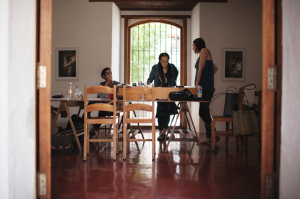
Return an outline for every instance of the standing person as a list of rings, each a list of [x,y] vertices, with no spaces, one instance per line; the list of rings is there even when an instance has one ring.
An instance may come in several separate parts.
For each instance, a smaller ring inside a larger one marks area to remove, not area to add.
[[[148,79],[147,80],[147,85],[153,82],[154,79],[154,86],[157,87],[172,87],[176,86],[176,82],[178,75],[178,71],[174,64],[169,63],[169,55],[166,53],[161,53],[159,56],[159,63],[153,66],[150,74]],[[158,122],[160,134],[157,140],[160,141],[164,140],[166,136],[165,132],[166,133],[168,129],[169,119],[170,121],[170,115],[179,113],[177,111],[177,107],[174,102],[159,102],[158,101],[157,106],[156,118],[158,118]]]
[[[195,81],[195,87],[197,87],[197,89],[202,89],[202,96],[203,100],[207,101],[211,101],[213,94],[215,90],[214,85],[214,75],[218,69],[218,68],[213,62],[212,57],[210,52],[206,47],[205,41],[201,38],[198,38],[193,41],[193,51],[197,54],[199,54],[199,57],[195,65],[196,70]],[[210,103],[203,103],[205,102],[201,103],[200,102],[199,115],[205,124],[206,134],[206,138],[205,138],[199,142],[202,144],[211,144],[211,118],[210,111],[209,107]],[[220,137],[216,137],[216,142],[220,140]]]

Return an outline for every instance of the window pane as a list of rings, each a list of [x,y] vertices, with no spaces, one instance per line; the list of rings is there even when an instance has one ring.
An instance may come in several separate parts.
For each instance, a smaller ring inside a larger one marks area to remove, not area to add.
[[[131,49],[130,56],[131,54],[130,63],[130,84],[134,83],[138,83],[140,81],[146,83],[149,75],[151,71],[153,65],[157,64],[159,60],[158,59],[160,53],[165,52],[170,55],[170,63],[174,64],[177,68],[180,74],[180,28],[175,26],[163,23],[158,23],[148,23],[139,25],[131,28]],[[141,112],[142,113],[136,113],[145,118],[150,117],[150,114],[146,114]],[[179,75],[177,79],[177,85],[180,85],[180,75]],[[179,125],[180,121],[177,122]]]

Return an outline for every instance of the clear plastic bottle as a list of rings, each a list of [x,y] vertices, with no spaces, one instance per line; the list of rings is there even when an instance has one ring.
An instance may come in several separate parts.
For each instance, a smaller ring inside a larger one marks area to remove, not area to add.
[[[197,98],[203,97],[202,96],[202,91],[200,83],[199,86],[201,88],[197,89]]]
[[[77,100],[83,100],[82,94],[80,90],[77,98]]]
[[[73,100],[74,98],[74,88],[72,84],[73,83],[69,83],[68,94],[69,95],[67,95],[69,100]]]
[[[76,86],[74,96],[74,100],[80,100],[80,95],[79,94],[80,90],[79,90],[78,86]]]

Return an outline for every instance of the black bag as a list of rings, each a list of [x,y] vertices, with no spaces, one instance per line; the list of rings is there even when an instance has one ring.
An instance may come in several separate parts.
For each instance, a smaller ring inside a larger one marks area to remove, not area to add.
[[[234,111],[238,110],[238,106],[239,94],[238,89],[232,86],[226,89],[224,95],[225,93],[225,101],[223,115],[226,116],[232,116],[232,111]]]
[[[75,153],[77,152],[76,147],[77,149],[77,145],[73,134],[66,135],[62,135],[58,136],[54,134],[54,135],[51,136],[51,152],[54,154],[60,154]]]
[[[73,114],[71,117],[73,124],[76,130],[82,128],[83,128],[84,122],[84,121],[83,117],[78,117],[77,114]],[[70,130],[71,129],[71,125],[69,120],[66,127],[66,130]]]
[[[169,95],[170,100],[189,100],[193,99],[193,95],[189,89],[185,88],[184,90],[180,91],[170,92]]]
[[[239,93],[225,93],[225,102],[223,115],[226,116],[232,116],[232,111],[234,111],[238,110],[238,103],[239,97]]]

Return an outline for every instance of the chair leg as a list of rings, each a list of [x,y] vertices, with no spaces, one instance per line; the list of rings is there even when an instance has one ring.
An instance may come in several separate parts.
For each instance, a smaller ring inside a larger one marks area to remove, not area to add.
[[[105,138],[108,139],[109,132],[107,132],[107,128],[106,124],[104,124],[105,126]],[[108,142],[106,142],[105,145],[105,149],[109,148],[108,147]]]
[[[229,130],[229,126],[230,122],[226,122],[226,129],[227,133]],[[228,146],[228,144],[229,136],[226,136],[226,146]]]
[[[86,151],[87,147],[87,124],[84,124],[84,140],[83,155],[83,161],[86,161],[87,157],[87,149]]]
[[[89,155],[90,151],[89,139],[89,135],[87,135],[87,155]],[[89,129],[87,124],[87,134],[89,134]]]
[[[119,137],[118,128],[118,124],[116,124],[116,136],[115,134],[116,138],[116,155],[120,154],[119,153]]]
[[[100,128],[97,130],[95,130],[95,135],[97,139],[100,139]],[[101,144],[101,142],[98,142],[98,146],[100,150]],[[95,128],[94,127],[94,129],[95,129]]]
[[[127,121],[123,120],[123,160],[126,160],[127,146],[127,137],[126,126],[127,126],[125,122]]]
[[[156,143],[155,136],[155,128],[153,123],[152,126],[152,159],[154,162],[155,158],[155,141]]]
[[[134,133],[132,126],[130,124],[131,134],[131,138],[132,136],[135,140],[136,139]],[[139,152],[140,152],[140,151],[137,141],[135,141],[136,146]],[[129,133],[129,135],[130,135],[130,134]]]
[[[248,136],[246,136],[245,139],[245,149],[247,149],[248,143]]]
[[[212,135],[211,133],[212,139],[212,150],[213,152],[215,148],[216,138],[215,125],[215,121],[212,121],[211,123],[211,127]]]
[[[113,132],[113,160],[116,161],[117,146],[117,140],[116,139],[117,135],[116,128],[117,130],[116,125],[114,125]]]
[[[242,152],[243,152],[244,141],[243,136],[238,136],[239,142],[239,151]]]

